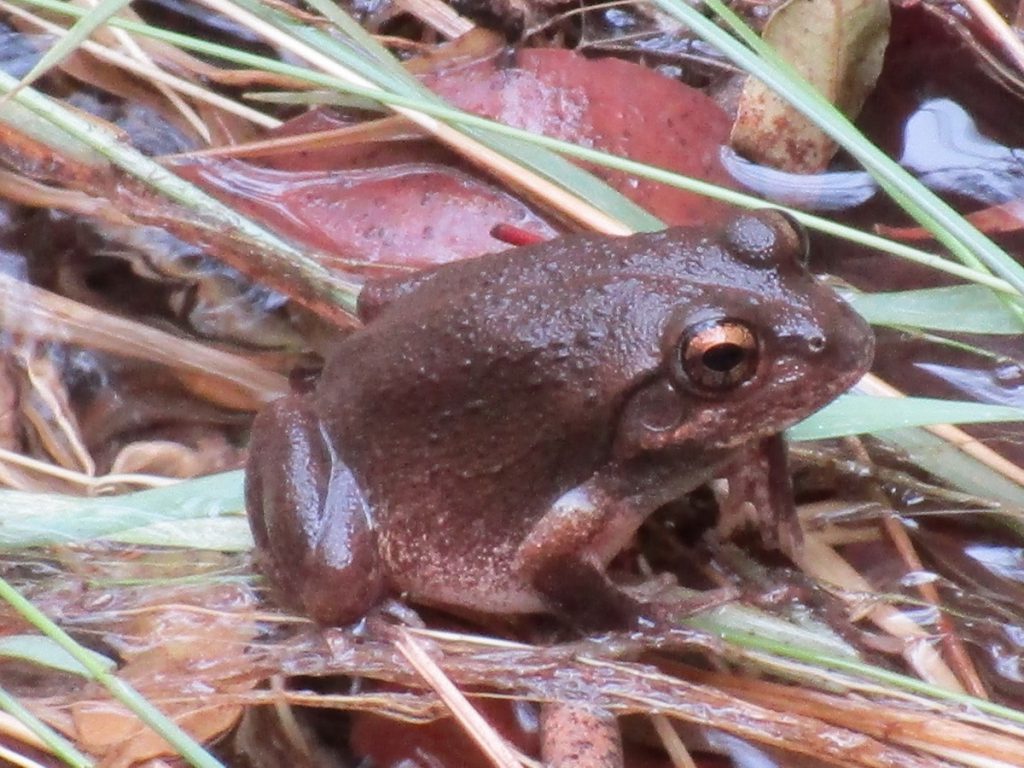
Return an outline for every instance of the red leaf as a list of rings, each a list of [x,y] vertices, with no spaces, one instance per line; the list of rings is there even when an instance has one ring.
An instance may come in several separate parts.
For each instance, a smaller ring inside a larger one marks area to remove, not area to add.
[[[364,143],[276,156],[258,166],[244,161],[198,158],[178,167],[179,171],[233,206],[304,245],[344,258],[423,267],[509,247],[490,235],[495,224],[512,225],[541,240],[557,235],[556,225],[439,146],[421,139]],[[523,128],[591,146],[728,186],[729,178],[719,160],[719,149],[728,137],[729,121],[723,110],[701,92],[641,66],[616,59],[589,60],[571,51],[538,49],[521,51],[514,66],[498,66],[496,57],[429,75],[424,82],[462,108]],[[627,196],[673,225],[712,220],[725,216],[727,205],[617,172],[591,169]],[[277,136],[339,125],[327,112],[310,113],[283,127]]]

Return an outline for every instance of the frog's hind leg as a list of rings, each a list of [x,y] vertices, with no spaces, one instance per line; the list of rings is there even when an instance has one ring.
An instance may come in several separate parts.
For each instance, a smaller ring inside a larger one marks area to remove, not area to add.
[[[246,473],[246,505],[260,565],[283,600],[321,624],[343,624],[361,617],[380,597],[385,586],[367,502],[353,473],[341,460],[321,428],[317,414],[305,398],[292,396],[280,399],[264,410],[255,420]]]

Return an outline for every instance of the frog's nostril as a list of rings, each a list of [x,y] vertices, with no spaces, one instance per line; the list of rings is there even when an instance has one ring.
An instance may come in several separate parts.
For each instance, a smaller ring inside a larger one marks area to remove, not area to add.
[[[826,336],[820,332],[798,332],[779,337],[779,346],[781,351],[800,357],[820,354],[826,350],[828,343]]]
[[[819,354],[825,350],[827,344],[825,336],[821,334],[810,335],[806,340],[807,350],[813,354]]]

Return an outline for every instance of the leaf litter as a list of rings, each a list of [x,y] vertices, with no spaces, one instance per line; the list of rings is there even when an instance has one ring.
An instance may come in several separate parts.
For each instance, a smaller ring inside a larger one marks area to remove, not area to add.
[[[120,673],[208,740],[230,728],[248,704],[320,706],[397,715],[410,720],[431,720],[446,711],[396,650],[399,641],[394,618],[373,618],[360,630],[318,632],[294,617],[257,612],[251,589],[235,580],[245,572],[237,559],[197,565],[194,554],[74,545],[49,563],[14,559],[13,570],[45,611],[62,617],[90,645],[111,650],[121,661]],[[1014,726],[952,706],[941,708],[868,686],[854,677],[760,658],[697,632],[655,641],[613,636],[584,643],[528,645],[468,634],[440,633],[420,629],[404,636],[434,655],[439,670],[464,691],[536,701],[596,701],[620,714],[662,712],[677,722],[699,723],[747,738],[784,762],[777,748],[844,765],[917,765],[972,764],[964,752],[984,744],[991,764],[1020,765]],[[120,709],[103,703],[96,689],[88,687],[70,718],[61,697],[36,703],[52,722],[111,765],[126,765],[170,753]],[[197,231],[179,212],[136,190],[126,197],[118,180],[82,166],[70,166],[45,180],[106,197],[149,223],[169,224],[180,234]],[[827,685],[803,713],[797,700],[780,708],[786,689],[738,674],[711,676],[673,661],[680,649],[765,667],[777,675]],[[266,677],[281,673],[299,680],[330,679],[339,674],[377,681],[383,688],[340,695],[315,689],[257,689]],[[855,471],[830,473],[814,468],[819,483],[851,487],[873,482],[873,468],[867,463]],[[731,578],[760,572],[765,596],[778,584],[754,562],[733,554]],[[868,581],[844,584],[835,594],[863,593],[893,577],[859,564]],[[242,248],[206,230],[201,239],[221,255],[235,253],[235,263],[243,267]],[[862,547],[876,554],[886,543],[852,512],[848,525],[864,533]],[[873,736],[863,732],[866,716],[842,690],[871,695],[870,722],[881,725]],[[911,621],[913,644],[889,643],[887,654],[919,651],[928,636]],[[841,604],[813,591],[799,598],[826,616]],[[371,751],[408,735],[389,724],[365,749]],[[355,269],[373,269],[351,258],[353,251],[342,250],[341,265]],[[699,553],[694,560],[721,563],[716,552]],[[1005,575],[989,572],[990,589],[1006,581]],[[353,734],[367,728],[361,716],[353,718]],[[83,579],[74,589],[65,583],[70,572]],[[211,708],[195,710],[197,690]],[[1007,623],[1017,620],[1011,605],[1005,605]],[[865,631],[839,621],[853,637]],[[842,570],[834,565],[821,575],[833,577]],[[173,583],[199,577],[201,586]],[[133,578],[145,586],[125,586]],[[22,171],[39,166],[21,162]],[[880,562],[900,562],[891,555]],[[873,647],[886,647],[879,637]],[[403,693],[385,686],[401,685]]]

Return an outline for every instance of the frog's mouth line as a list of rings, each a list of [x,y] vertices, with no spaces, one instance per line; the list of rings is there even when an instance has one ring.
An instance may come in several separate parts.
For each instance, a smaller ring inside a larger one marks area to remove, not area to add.
[[[753,439],[763,439],[784,431],[804,420],[825,407],[841,395],[854,387],[868,371],[871,359],[869,355],[863,369],[858,368],[845,375],[839,375],[826,381],[818,387],[807,397],[801,397],[798,402],[777,405],[772,417],[777,417],[784,409],[789,411],[779,419],[772,418],[776,423],[774,428],[765,428],[757,431]],[[779,421],[786,422],[779,427]]]
[[[780,434],[829,404],[837,397],[850,389],[867,373],[870,356],[866,356],[867,362],[863,368],[856,368],[845,375],[838,375],[820,383],[812,389],[794,389],[793,396],[785,400],[777,401],[770,412],[764,412],[764,426],[746,431],[737,432],[733,438],[724,440],[717,446],[723,449],[730,450]],[[687,423],[674,430],[667,431],[662,437],[663,445],[685,442],[694,438],[693,433],[698,431],[693,423]]]

